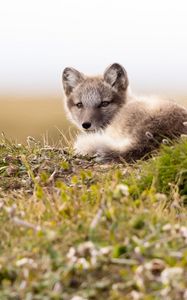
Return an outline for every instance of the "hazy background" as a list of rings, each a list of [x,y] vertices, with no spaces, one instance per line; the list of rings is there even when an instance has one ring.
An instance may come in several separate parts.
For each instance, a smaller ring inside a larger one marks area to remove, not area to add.
[[[101,73],[111,62],[119,62],[125,66],[129,74],[132,89],[138,93],[154,93],[166,95],[181,102],[185,102],[187,91],[187,4],[185,0],[159,0],[155,1],[145,0],[117,0],[113,1],[99,0],[11,0],[0,0],[0,130],[20,142],[24,142],[29,134],[41,139],[42,134],[48,134],[51,140],[58,140],[59,136],[56,126],[61,129],[67,129],[62,107],[62,101],[63,95],[61,83],[61,76],[63,68],[67,66],[72,66],[88,74],[94,74]]]

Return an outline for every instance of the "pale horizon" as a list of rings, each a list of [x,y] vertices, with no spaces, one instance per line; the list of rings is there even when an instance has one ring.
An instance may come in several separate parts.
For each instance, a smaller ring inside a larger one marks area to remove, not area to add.
[[[7,0],[1,3],[0,22],[0,47],[1,51],[0,60],[0,94],[32,94],[36,95],[45,94],[58,96],[62,94],[61,77],[62,71],[66,66],[71,66],[87,74],[101,74],[110,63],[119,62],[124,66],[129,74],[131,87],[136,92],[151,92],[161,94],[187,94],[187,3],[183,0],[164,1],[132,0],[126,1],[120,0],[112,1],[60,0],[53,1],[49,0],[31,1],[18,0],[14,1]]]

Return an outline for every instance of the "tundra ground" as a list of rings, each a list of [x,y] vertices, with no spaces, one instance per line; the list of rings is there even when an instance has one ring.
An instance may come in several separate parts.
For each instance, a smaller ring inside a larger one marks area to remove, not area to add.
[[[3,137],[0,144],[0,299],[34,299],[38,300],[59,299],[67,300],[72,299],[108,299],[112,300],[125,299],[187,299],[187,142],[184,138],[174,145],[164,146],[147,161],[140,161],[132,165],[121,163],[99,164],[93,159],[85,159],[74,156],[69,148],[57,148],[42,144],[30,138],[27,147],[14,143]]]

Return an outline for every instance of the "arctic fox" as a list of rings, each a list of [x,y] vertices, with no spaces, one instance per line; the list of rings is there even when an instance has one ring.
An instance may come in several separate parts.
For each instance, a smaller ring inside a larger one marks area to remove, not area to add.
[[[98,76],[88,77],[73,68],[65,68],[63,72],[63,85],[66,97],[65,102],[65,108],[70,119],[82,132],[77,138],[74,145],[75,150],[77,154],[93,156],[96,155],[103,159],[119,159],[120,157],[127,161],[133,161],[144,157],[159,146],[164,141],[171,140],[178,137],[182,134],[187,134],[187,110],[181,106],[170,101],[161,99],[156,97],[142,98],[137,98],[130,93],[129,86],[129,82],[126,70],[120,64],[114,63],[107,68],[102,76]]]

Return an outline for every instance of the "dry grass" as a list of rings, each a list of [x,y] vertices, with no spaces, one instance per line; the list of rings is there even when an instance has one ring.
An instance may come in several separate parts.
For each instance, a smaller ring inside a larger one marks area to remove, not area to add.
[[[45,135],[45,139],[49,139],[48,143],[52,144],[58,142],[59,138],[61,134],[57,128],[63,131],[65,135],[68,135],[69,126],[64,113],[62,99],[56,97],[46,98],[37,97],[31,98],[25,98],[23,97],[14,99],[10,97],[0,97],[0,131],[5,133],[5,135],[15,140],[19,143],[25,143],[27,136],[32,136],[37,139],[42,140]]]

